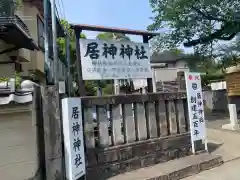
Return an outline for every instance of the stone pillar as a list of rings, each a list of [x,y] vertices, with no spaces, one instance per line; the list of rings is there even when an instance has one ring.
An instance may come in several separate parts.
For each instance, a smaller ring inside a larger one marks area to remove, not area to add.
[[[223,129],[232,130],[238,130],[239,128],[239,123],[237,117],[236,105],[234,104],[228,104],[229,112],[230,120],[230,124],[226,124],[222,126]]]

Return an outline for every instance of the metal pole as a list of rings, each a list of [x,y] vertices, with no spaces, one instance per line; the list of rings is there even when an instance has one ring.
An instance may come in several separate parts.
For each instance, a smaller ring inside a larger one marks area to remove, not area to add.
[[[55,0],[52,0],[51,7],[52,24],[52,28],[53,42],[53,53],[54,69],[54,82],[57,87],[57,90],[59,85],[58,81],[59,83],[58,74],[58,62],[57,45],[57,38],[56,21],[55,4]]]
[[[72,82],[71,73],[71,66],[70,51],[70,41],[69,36],[68,29],[66,29],[66,51],[67,67],[67,81],[68,91],[68,95],[70,98],[71,94],[72,91],[71,90],[71,82],[72,84],[71,80]]]
[[[44,36],[45,34],[44,41],[44,50],[45,48],[44,59],[45,63],[44,64],[44,68],[45,72],[48,72],[48,74],[46,74],[46,82],[48,83],[52,82],[53,79],[52,74],[50,62],[49,57],[49,51],[48,30],[49,30],[48,21],[49,14],[48,9],[48,0],[44,0]]]
[[[152,78],[147,78],[147,80],[148,92],[153,92],[153,83],[156,83],[154,82],[153,82]],[[148,36],[143,36],[143,43],[148,43],[149,40]]]
[[[81,58],[80,45],[79,41],[81,32],[83,31],[79,29],[75,29],[76,43],[76,48],[77,64],[78,80],[78,86],[79,92],[79,96],[84,96],[86,95],[86,91],[84,83],[82,76]]]

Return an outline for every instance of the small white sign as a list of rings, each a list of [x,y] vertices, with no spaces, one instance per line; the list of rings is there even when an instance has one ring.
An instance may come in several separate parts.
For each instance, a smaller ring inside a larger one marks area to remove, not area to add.
[[[200,140],[205,140],[206,138],[206,130],[204,112],[204,108],[202,94],[201,78],[200,73],[185,72],[186,87],[187,93],[188,109],[189,115],[190,127],[192,143],[195,141]]]
[[[145,43],[137,43],[122,41],[124,42],[118,41],[104,41],[100,40],[80,39],[81,59],[82,71],[83,79],[86,80],[114,79],[139,79],[152,78],[151,68],[150,63],[150,54],[149,45]]]
[[[83,131],[82,118],[81,99],[79,98],[66,98],[62,99],[62,107],[63,127],[64,139],[65,155],[66,175],[68,180],[76,180],[85,175],[86,172],[85,167],[85,161],[84,144]]]

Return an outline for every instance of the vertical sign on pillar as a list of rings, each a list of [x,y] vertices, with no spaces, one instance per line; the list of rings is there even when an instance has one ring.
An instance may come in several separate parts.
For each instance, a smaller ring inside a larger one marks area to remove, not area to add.
[[[201,78],[200,73],[185,72],[186,88],[187,92],[188,110],[189,119],[190,125],[192,148],[193,153],[195,153],[195,147],[194,142],[199,140],[203,140],[205,144],[205,150],[207,150],[206,130],[204,112],[204,108],[202,94]]]
[[[84,144],[83,131],[82,118],[81,99],[79,98],[66,98],[62,99],[62,107],[63,125],[64,141],[66,172],[66,176],[68,180],[76,180],[85,175],[86,172],[85,167],[85,159]]]

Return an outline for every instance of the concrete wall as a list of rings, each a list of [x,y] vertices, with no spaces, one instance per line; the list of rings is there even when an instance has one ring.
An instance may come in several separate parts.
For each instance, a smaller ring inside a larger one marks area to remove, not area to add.
[[[154,68],[154,72],[155,80],[156,82],[163,81],[175,81],[177,77],[177,73],[180,71],[189,71],[189,69],[187,68],[156,68],[158,67]]]
[[[210,110],[215,111],[228,112],[228,104],[227,91],[225,90],[214,90],[210,91],[203,91],[203,97],[205,108]]]
[[[187,68],[188,67],[187,62],[183,61],[178,61],[177,60],[176,65],[175,67],[180,68]]]
[[[0,77],[8,77],[13,75],[15,70],[15,68],[14,64],[0,64]],[[0,40],[0,51],[2,51],[8,48],[11,48],[12,46],[13,45],[6,44],[4,41]],[[10,61],[11,60],[8,55],[4,54],[1,54],[0,57],[0,62],[6,61]]]
[[[34,177],[38,169],[38,160],[37,149],[36,123],[32,115],[32,109],[30,105],[14,105],[1,106],[0,113],[0,143],[1,141],[0,150],[0,169],[1,179],[8,180],[25,180]]]

